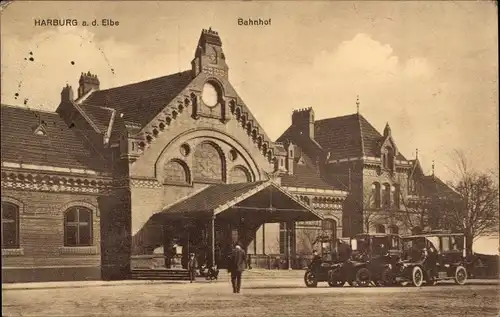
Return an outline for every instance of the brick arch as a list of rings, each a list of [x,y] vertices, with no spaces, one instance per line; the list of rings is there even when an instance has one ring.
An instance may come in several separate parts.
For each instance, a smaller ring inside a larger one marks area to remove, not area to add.
[[[60,214],[64,215],[64,214],[69,208],[74,207],[83,207],[87,208],[91,210],[94,216],[98,217],[100,216],[100,212],[98,207],[88,202],[82,201],[72,201],[68,203],[63,205],[58,209],[59,213]]]
[[[193,128],[178,135],[169,142],[167,144],[159,154],[155,162],[154,175],[158,180],[163,170],[162,168],[166,161],[171,160],[170,150],[177,154],[177,148],[182,144],[195,139],[210,140],[217,142],[221,142],[226,144],[237,150],[241,155],[241,157],[246,164],[253,179],[256,180],[260,180],[264,175],[261,168],[269,165],[268,160],[256,149],[248,149],[232,136],[223,131],[212,128]],[[190,164],[188,161],[188,167]]]
[[[208,83],[212,85],[217,89],[219,94],[220,94],[220,98],[223,98],[226,94],[226,90],[223,83],[217,78],[212,76],[208,76],[203,82],[202,86],[206,83]]]
[[[7,196],[2,195],[1,200],[1,202],[5,202],[10,203],[17,206],[18,208],[19,214],[23,214],[24,213],[25,205],[22,201],[17,199],[13,197]]]
[[[163,177],[164,183],[171,183],[169,182],[175,183],[190,184],[191,182],[191,178],[192,178],[190,169],[186,162],[179,158],[175,157],[165,162],[163,166]],[[182,169],[184,180],[169,179],[168,176],[168,168],[169,164],[176,164]]]
[[[192,176],[193,181],[217,181],[226,182],[226,158],[221,148],[215,142],[208,140],[203,140],[193,149]],[[214,175],[210,174],[217,173]]]
[[[228,183],[245,182],[249,182],[253,181],[251,175],[246,167],[242,165],[237,165],[233,167],[232,167],[230,171],[228,173]]]

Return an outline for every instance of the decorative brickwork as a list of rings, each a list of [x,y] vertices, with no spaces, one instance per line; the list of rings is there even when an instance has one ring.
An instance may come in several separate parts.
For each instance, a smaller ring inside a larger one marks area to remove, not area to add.
[[[197,146],[194,152],[193,173],[193,177],[194,181],[224,181],[223,177],[224,167],[223,159],[220,151],[213,143],[203,142]]]
[[[229,174],[229,182],[232,183],[242,183],[251,181],[251,179],[250,175],[248,171],[245,167],[239,165],[232,168]]]
[[[16,189],[34,191],[61,192],[100,194],[107,194],[112,187],[110,179],[96,179],[84,177],[74,177],[70,176],[66,177],[47,174],[30,173],[20,172],[2,172],[2,176],[1,187],[7,189]]]

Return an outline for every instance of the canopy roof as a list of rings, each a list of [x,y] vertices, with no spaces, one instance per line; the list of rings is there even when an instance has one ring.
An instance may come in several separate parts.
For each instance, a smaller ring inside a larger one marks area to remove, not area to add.
[[[224,217],[236,214],[242,215],[242,213],[256,215],[266,222],[305,221],[321,220],[323,217],[313,209],[296,198],[279,185],[270,180],[248,183],[226,184],[217,184],[208,186],[200,191],[193,194],[176,203],[166,207],[160,212],[155,215],[164,219],[199,218],[210,218],[215,216]],[[225,212],[230,210],[234,212]]]

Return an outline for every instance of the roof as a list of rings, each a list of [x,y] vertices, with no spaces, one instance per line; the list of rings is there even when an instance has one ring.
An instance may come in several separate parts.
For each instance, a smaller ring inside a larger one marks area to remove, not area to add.
[[[1,157],[2,161],[61,167],[88,169],[99,171],[104,171],[106,164],[84,139],[78,135],[78,131],[67,127],[66,123],[54,112],[49,112],[14,106],[1,105]],[[35,131],[40,125],[46,132],[46,136],[36,135]]]
[[[381,143],[384,138],[361,114],[354,114],[324,119],[315,121],[314,126],[314,140],[309,139],[309,143],[318,143],[323,150],[330,153],[330,159],[336,160],[337,159],[368,156],[375,157],[379,155]],[[291,125],[277,141],[294,140],[298,139],[299,132],[296,127]],[[406,160],[402,154],[398,153],[396,160]],[[301,140],[300,143],[305,143]]]
[[[101,133],[102,133],[106,132],[109,126],[112,115],[113,109],[96,106],[89,105],[85,106],[85,113],[89,118],[99,129]]]
[[[360,113],[320,120],[315,121],[315,139],[325,150],[329,151],[331,159],[338,159],[350,157],[361,157],[365,156],[376,157],[379,155],[381,143],[384,138]],[[400,152],[396,158],[397,160],[406,160]]]
[[[97,111],[91,108],[87,106],[101,106],[114,109],[120,114],[123,113],[123,120],[137,123],[143,126],[146,124],[165,108],[193,79],[191,70],[189,70],[173,74],[140,82],[93,92],[82,102],[81,106],[84,111]]]
[[[450,194],[454,195],[458,195],[455,191],[446,184],[438,177],[434,175],[429,175],[421,177],[421,182],[423,186],[423,196],[442,195]]]
[[[244,193],[257,187],[266,181],[258,181],[260,182],[228,184],[217,184],[208,186],[208,187],[165,209],[170,213],[186,213],[194,210],[201,211],[209,211],[214,210],[221,205],[239,196]]]
[[[310,207],[301,202],[272,181],[257,181],[259,182],[227,184],[218,184],[210,185],[200,191],[193,194],[176,203],[166,207],[160,214],[174,216],[179,216],[191,214],[196,216],[205,215],[215,215],[241,202],[270,187],[275,189],[282,194],[288,196],[289,200],[300,206],[303,211],[307,211],[313,214],[315,218],[322,219],[321,215],[318,214]],[[282,203],[284,200],[278,199],[273,203]],[[287,212],[291,212],[290,208]]]
[[[337,189],[343,189],[340,187],[336,188],[332,185],[326,182],[317,172],[314,168],[309,166],[305,164],[300,164],[294,163],[293,171],[293,175],[286,174],[281,177],[281,185],[288,187],[303,187],[307,188],[328,189],[332,190]]]
[[[433,237],[452,236],[462,236],[465,234],[461,233],[424,233],[420,234],[406,236],[402,236],[403,239],[419,238],[426,237]]]

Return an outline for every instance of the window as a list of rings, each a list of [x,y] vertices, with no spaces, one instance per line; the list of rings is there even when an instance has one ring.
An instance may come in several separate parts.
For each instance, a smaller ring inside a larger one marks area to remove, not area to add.
[[[387,150],[387,168],[391,170],[393,170],[394,166],[394,150],[390,147],[388,147]]]
[[[386,208],[390,208],[390,194],[391,188],[390,184],[386,183],[383,186],[382,191],[383,207]]]
[[[197,146],[194,152],[193,173],[193,179],[196,181],[200,181],[221,182],[223,179],[224,168],[225,168],[221,153],[219,151],[212,143],[205,142]]]
[[[391,225],[389,228],[389,232],[395,234],[399,234],[399,228],[395,225]]]
[[[1,217],[2,227],[1,229],[2,249],[19,249],[20,246],[19,241],[19,207],[11,203],[5,202],[1,202]]]
[[[372,184],[372,197],[374,205],[372,206],[375,208],[380,208],[381,206],[380,188],[380,184],[376,182]]]
[[[385,226],[381,224],[377,224],[375,228],[376,229],[376,233],[385,233]]]
[[[178,183],[185,184],[190,182],[188,168],[184,162],[177,160],[173,160],[166,163],[164,168],[165,178],[165,183]]]
[[[336,237],[336,221],[332,219],[326,219],[322,220],[322,229],[324,233],[324,234],[333,239],[337,238]]]
[[[250,176],[246,168],[242,166],[236,166],[230,171],[229,180],[230,183],[243,183],[250,182],[251,180]]]
[[[93,228],[92,217],[92,211],[87,208],[81,207],[72,207],[66,211],[64,218],[64,224],[65,228],[64,237],[64,246],[89,246],[93,245],[93,236],[92,232]]]
[[[450,251],[451,247],[451,244],[450,237],[442,236],[441,239],[442,251],[445,252]]]
[[[394,204],[395,208],[399,209],[400,207],[400,197],[401,195],[400,186],[401,185],[398,184],[394,185]]]

